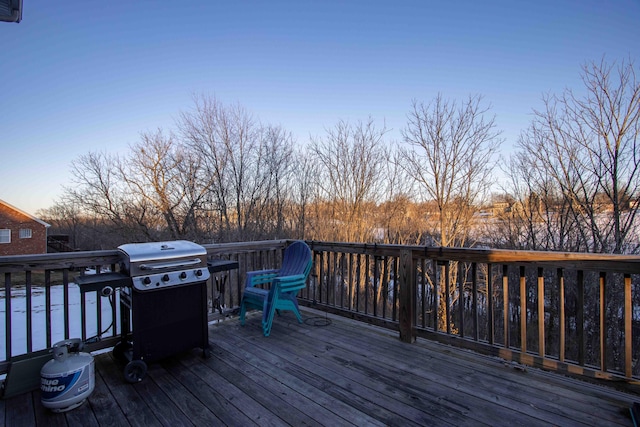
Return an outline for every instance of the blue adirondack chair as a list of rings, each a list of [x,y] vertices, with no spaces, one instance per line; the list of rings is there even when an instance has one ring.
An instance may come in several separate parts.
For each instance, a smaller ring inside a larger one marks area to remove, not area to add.
[[[296,296],[299,290],[305,288],[312,265],[312,254],[310,249],[304,241],[296,241],[286,248],[281,268],[248,272],[245,287],[240,306],[240,323],[244,326],[246,310],[250,308],[262,310],[262,326],[264,337],[269,336],[275,313],[284,310],[294,311],[299,323],[303,323],[299,310]],[[270,288],[264,289],[256,285],[270,284]]]

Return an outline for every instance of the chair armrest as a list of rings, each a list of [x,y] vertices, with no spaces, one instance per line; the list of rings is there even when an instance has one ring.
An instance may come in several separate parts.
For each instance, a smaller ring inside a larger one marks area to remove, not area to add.
[[[273,280],[283,284],[291,283],[292,282],[305,281],[306,279],[306,275],[304,274],[297,274],[299,275],[281,276],[275,277]]]
[[[305,274],[297,274],[299,275],[281,276],[274,278],[273,282],[273,286],[278,288],[282,293],[288,293],[295,292],[306,287],[306,283],[307,275]]]
[[[273,279],[277,277],[279,270],[277,269],[269,269],[265,270],[262,270],[247,272],[245,287],[252,287],[261,284],[269,283],[273,281]]]

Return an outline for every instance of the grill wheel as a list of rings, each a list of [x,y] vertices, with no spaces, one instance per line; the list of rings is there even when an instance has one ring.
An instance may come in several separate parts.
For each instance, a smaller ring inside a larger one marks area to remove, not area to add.
[[[145,362],[139,359],[137,360],[133,360],[126,365],[124,371],[124,376],[126,381],[133,384],[141,381],[146,376],[147,370],[147,366]]]

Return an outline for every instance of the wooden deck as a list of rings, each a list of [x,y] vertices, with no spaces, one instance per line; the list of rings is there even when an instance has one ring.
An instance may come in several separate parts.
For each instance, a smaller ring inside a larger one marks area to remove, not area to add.
[[[629,408],[639,396],[533,369],[520,370],[501,360],[423,340],[411,345],[400,342],[395,333],[357,322],[329,315],[330,325],[324,326],[325,314],[304,309],[305,324],[299,325],[288,312],[276,319],[270,338],[261,337],[259,316],[248,317],[247,327],[240,327],[236,318],[211,327],[212,358],[204,360],[198,350],[151,366],[147,376],[140,384],[126,384],[122,378],[122,368],[107,352],[96,357],[96,387],[87,404],[63,414],[53,414],[40,406],[39,391],[0,401],[0,419],[8,426],[98,426],[266,425],[358,425],[436,426],[441,425],[483,425],[632,426]]]

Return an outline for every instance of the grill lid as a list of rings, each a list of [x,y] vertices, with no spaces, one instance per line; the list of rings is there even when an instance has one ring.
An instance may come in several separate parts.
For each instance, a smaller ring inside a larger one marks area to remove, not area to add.
[[[176,241],[136,243],[124,244],[118,247],[128,262],[138,264],[147,261],[155,261],[174,260],[191,257],[196,258],[206,256],[206,249],[202,246],[192,242],[184,240],[176,240]]]

